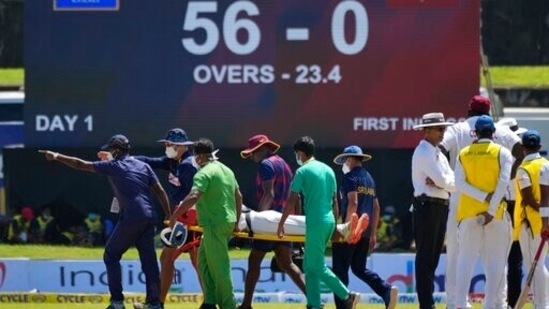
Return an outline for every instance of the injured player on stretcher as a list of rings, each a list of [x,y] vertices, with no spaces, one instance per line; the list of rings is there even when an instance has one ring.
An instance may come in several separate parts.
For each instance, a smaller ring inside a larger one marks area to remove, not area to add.
[[[255,237],[260,238],[260,235],[276,235],[278,224],[282,216],[280,212],[270,210],[258,212],[243,206],[243,210],[238,223],[238,229],[242,232],[246,232],[247,237],[253,238]],[[368,227],[369,223],[369,217],[364,213],[359,219],[357,215],[353,215],[350,222],[337,224],[334,233],[333,241],[347,242],[353,244],[358,242]],[[285,232],[289,237],[294,236],[305,236],[306,223],[305,216],[297,215],[290,215],[285,222]],[[173,227],[178,231],[172,237],[170,228],[164,229],[161,234],[162,241],[167,245],[176,247],[185,242],[180,238],[186,238],[186,231],[183,231],[183,225],[177,225]],[[187,219],[184,223],[191,229],[196,228],[196,215],[192,207],[187,214]],[[243,233],[236,233],[235,236],[238,237]],[[287,241],[284,237],[281,241]]]

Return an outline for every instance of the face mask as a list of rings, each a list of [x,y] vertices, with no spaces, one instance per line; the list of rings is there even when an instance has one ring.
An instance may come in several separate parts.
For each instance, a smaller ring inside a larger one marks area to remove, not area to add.
[[[299,158],[298,154],[296,154],[296,161],[299,166],[302,166],[303,164],[302,160]]]
[[[197,163],[196,158],[196,156],[193,156],[191,159],[191,163],[193,166],[194,167],[195,167],[197,171],[201,169],[201,166]]]
[[[349,166],[345,163],[345,165],[344,163],[342,167],[342,171],[345,175],[346,174],[350,172],[350,170]]]
[[[99,159],[102,161],[110,161],[114,160],[114,158],[111,152],[107,151],[100,151],[98,154]]]
[[[166,147],[165,153],[168,158],[173,159],[177,157],[177,150],[176,152],[175,147]]]
[[[113,154],[110,152],[106,152],[105,156],[103,158],[104,161],[110,161],[114,160]]]
[[[391,215],[384,215],[383,218],[384,221],[391,221]]]

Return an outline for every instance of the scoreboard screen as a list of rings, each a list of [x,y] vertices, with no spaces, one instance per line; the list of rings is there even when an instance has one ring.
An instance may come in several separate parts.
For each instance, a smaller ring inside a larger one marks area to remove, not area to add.
[[[192,139],[208,137],[219,147],[244,147],[250,135],[264,132],[283,145],[290,145],[301,135],[311,135],[320,147],[339,147],[354,143],[370,148],[411,148],[417,143],[417,132],[411,130],[425,112],[444,112],[449,120],[463,116],[470,97],[479,91],[479,1],[473,0],[243,0],[236,1],[130,0],[68,1],[45,0],[25,2],[25,65],[26,69],[25,144],[32,147],[96,147],[113,134],[123,133],[137,146],[151,146],[172,127],[183,127]]]

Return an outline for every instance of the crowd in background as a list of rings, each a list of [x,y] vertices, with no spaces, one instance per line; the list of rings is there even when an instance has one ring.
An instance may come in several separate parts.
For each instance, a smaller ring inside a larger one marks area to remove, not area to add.
[[[42,206],[36,213],[34,208],[28,205],[24,205],[15,209],[9,214],[0,220],[0,242],[12,244],[37,244],[60,245],[69,245],[89,247],[96,246],[104,246],[116,223],[116,217],[102,217],[96,213],[90,212],[86,216],[80,215],[68,217],[66,216],[55,216],[54,211],[56,203],[49,203]]]
[[[9,214],[0,217],[0,243],[19,244],[32,244],[65,245],[92,247],[103,247],[116,224],[116,216],[102,216],[95,212],[90,212],[85,216],[79,213],[71,216],[55,216],[57,206],[67,207],[65,202],[53,201],[42,206],[37,210],[29,204],[14,208]],[[390,205],[384,207],[379,223],[376,236],[378,240],[376,250],[378,252],[396,252],[412,250],[413,246],[410,238],[405,235],[411,235],[411,227],[407,222],[411,219],[407,211],[399,214],[394,206]],[[230,241],[230,246],[234,248],[249,248],[249,242],[245,240],[234,239]],[[72,206],[67,208],[74,210]],[[161,226],[159,222],[159,232]]]

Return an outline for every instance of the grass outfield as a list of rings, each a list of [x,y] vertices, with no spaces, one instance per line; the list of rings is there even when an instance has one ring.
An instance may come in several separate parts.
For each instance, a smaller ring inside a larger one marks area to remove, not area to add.
[[[43,259],[74,259],[79,260],[92,259],[103,260],[104,247],[91,248],[62,246],[30,245],[12,245],[0,244],[0,258],[20,258]],[[232,259],[247,259],[249,254],[249,249],[230,249],[230,255]],[[139,259],[136,248],[132,248],[123,255],[123,259],[128,260],[135,260]],[[188,254],[182,254],[181,259],[188,259]],[[157,256],[160,256],[161,249],[157,249]],[[272,253],[266,256],[268,257],[272,256]]]
[[[33,309],[70,309],[74,308],[85,309],[90,309],[105,308],[108,304],[100,305],[102,304],[2,304],[2,309],[14,309],[18,308]],[[302,304],[253,304],[253,309],[303,309],[306,307]],[[196,304],[166,304],[164,309],[197,309]],[[373,305],[359,304],[356,308],[363,309],[384,309],[384,305]],[[397,309],[415,309],[419,306],[416,304],[406,304],[402,305],[398,304]],[[323,308],[328,309],[335,309],[334,304],[328,304]],[[440,304],[435,307],[438,309],[445,309],[445,304]],[[480,309],[483,307],[479,304],[474,304],[473,309]],[[126,305],[126,309],[133,309],[132,305]],[[533,308],[528,304],[523,308],[528,309]]]
[[[508,66],[504,67],[490,67],[490,74],[492,81],[493,87],[549,87],[549,66]],[[484,78],[481,74],[481,83],[484,87],[485,83]]]
[[[30,309],[70,309],[74,308],[83,309],[91,309],[104,308],[109,304],[29,304],[2,304],[2,309],[17,309],[21,308]],[[302,304],[253,304],[253,309],[303,309],[306,307]],[[197,309],[196,304],[166,304],[164,309]],[[385,308],[382,304],[376,305],[372,305],[360,304],[356,307],[359,309],[383,309]],[[397,304],[396,309],[417,309],[419,305],[415,304]],[[435,309],[445,309],[447,305],[443,304],[437,304]],[[325,309],[335,309],[335,305],[331,304],[326,304]],[[474,304],[472,309],[482,309],[482,304]],[[531,309],[533,308],[532,304],[528,303],[522,309]],[[133,305],[126,305],[126,309],[132,309]]]
[[[24,82],[24,70],[19,68],[0,68],[0,85],[22,85]]]
[[[490,68],[490,72],[493,85],[497,87],[549,87],[549,66],[495,66]],[[24,81],[24,69],[4,69],[0,68],[0,85],[22,85]],[[481,81],[482,85],[485,85],[484,79],[481,74]]]

